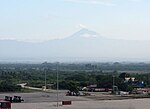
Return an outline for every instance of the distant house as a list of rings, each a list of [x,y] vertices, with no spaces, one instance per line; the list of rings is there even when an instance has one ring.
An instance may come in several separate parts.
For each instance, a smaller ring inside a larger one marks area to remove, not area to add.
[[[126,77],[124,82],[128,85],[135,87],[143,88],[145,86],[144,81],[139,81],[134,78],[136,77]]]
[[[135,77],[126,77],[125,80],[125,82],[129,82],[127,81],[132,80],[133,83],[135,81]]]
[[[93,84],[95,85],[90,85],[86,87],[88,88],[97,88],[97,84]]]
[[[136,88],[135,87],[134,92],[142,94],[146,94],[150,93],[150,88]]]
[[[95,89],[96,87],[97,89],[97,84],[95,84],[87,86],[88,91],[94,91]]]
[[[96,84],[92,85],[90,85],[86,87],[85,87],[81,90],[85,90],[95,92],[105,92],[112,91],[112,88],[98,88]]]

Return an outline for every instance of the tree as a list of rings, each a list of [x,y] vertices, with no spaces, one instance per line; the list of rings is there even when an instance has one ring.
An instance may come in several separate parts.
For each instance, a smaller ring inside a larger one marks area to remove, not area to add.
[[[3,81],[0,83],[0,92],[8,92],[21,91],[21,86],[16,85],[11,82]]]
[[[100,75],[96,76],[96,78],[98,87],[103,88],[112,88],[112,76],[110,75]]]
[[[126,77],[130,77],[130,74],[126,73],[121,73],[119,76],[119,78],[125,79]]]
[[[79,92],[79,90],[76,82],[72,81],[68,82],[68,85],[67,86],[69,91],[75,93],[77,96]]]

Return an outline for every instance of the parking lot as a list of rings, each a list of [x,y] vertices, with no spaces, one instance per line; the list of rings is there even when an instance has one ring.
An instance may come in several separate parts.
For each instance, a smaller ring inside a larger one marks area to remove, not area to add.
[[[149,109],[150,106],[149,101],[150,103],[150,99],[142,98],[144,99],[135,99],[117,100],[98,100],[96,97],[100,98],[107,97],[103,95],[103,97],[99,95],[101,95],[102,94],[95,95],[95,99],[93,95],[92,98],[79,96],[65,96],[65,92],[64,91],[60,91],[59,94],[59,108],[62,109],[142,109]],[[11,97],[18,95],[16,96],[21,96],[24,100],[24,102],[20,103],[12,103],[12,109],[56,109],[57,99],[57,93],[55,92],[50,93],[42,92],[33,92],[31,93],[1,93],[0,95],[0,99],[3,99],[5,95],[6,96],[13,96]],[[60,102],[64,100],[70,100],[72,101],[72,105],[62,106],[62,102]],[[109,96],[108,97],[109,99]]]
[[[57,93],[55,92],[50,93],[42,92],[34,92],[30,93],[1,93],[0,95],[0,99],[4,99],[5,96],[13,96],[11,97],[16,96],[21,96],[22,98],[23,100],[24,98],[24,103],[34,103],[49,102],[56,102],[57,100]],[[78,101],[85,101],[89,100],[89,99],[81,97],[71,96],[73,97],[67,96],[65,96],[66,91],[65,93],[65,91],[60,91],[59,94],[59,101],[67,100]]]

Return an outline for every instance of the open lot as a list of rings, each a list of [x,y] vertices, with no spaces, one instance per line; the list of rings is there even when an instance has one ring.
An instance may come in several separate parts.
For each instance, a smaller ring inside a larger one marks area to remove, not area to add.
[[[150,109],[150,99],[135,99],[133,100],[129,99],[127,100],[114,100],[98,101],[73,101],[72,105],[66,106],[61,106],[58,108],[63,109]],[[12,109],[57,109],[56,104],[56,102],[47,102],[43,103],[26,103],[16,104],[12,104]]]
[[[127,100],[120,100],[122,99],[120,98],[125,99],[120,96],[109,95],[108,93],[99,93],[91,92],[92,96],[85,96],[87,97],[82,96],[78,97],[74,96],[65,96],[65,91],[60,91],[59,94],[59,108],[62,109],[142,109],[150,109],[150,103],[149,105],[150,99],[143,98],[145,99],[134,99],[124,98]],[[22,103],[12,103],[12,109],[56,109],[56,100],[57,102],[56,95],[58,93],[54,92],[49,93],[43,92],[34,92],[30,93],[1,93],[0,95],[0,99],[3,99],[5,95],[6,96],[16,96],[14,95],[21,96],[25,101]],[[72,105],[66,106],[62,106],[61,100],[62,101],[64,100],[70,100],[72,101]]]
[[[0,95],[0,99],[4,99],[5,96],[12,96],[12,97],[16,95],[16,96],[20,96],[24,99],[24,103],[34,103],[49,102],[53,102],[57,101],[57,93],[55,92],[50,93],[42,92],[34,92],[32,93],[1,93]],[[60,91],[59,94],[59,101],[67,100],[78,101],[86,101],[91,99],[81,97],[71,96],[73,97],[67,96],[65,96],[66,91],[65,93],[65,91]]]
[[[35,103],[50,102],[56,102],[57,100],[57,93],[55,92],[48,92],[36,91],[38,92],[24,93],[1,93],[0,95],[0,99],[4,99],[5,96],[21,96],[22,98],[23,100],[24,98],[24,103]],[[105,100],[117,100],[128,99],[132,99],[132,98],[127,96],[126,98],[126,96],[122,97],[122,96],[111,95],[110,93],[106,92],[107,93],[97,92],[87,92],[91,94],[91,96],[66,96],[66,92],[68,91],[59,91],[59,101],[67,100],[76,101],[90,101]]]

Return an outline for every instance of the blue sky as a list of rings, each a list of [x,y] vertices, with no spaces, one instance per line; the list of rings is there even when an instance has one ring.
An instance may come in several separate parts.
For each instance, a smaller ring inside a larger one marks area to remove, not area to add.
[[[53,39],[62,38],[66,37],[70,35],[84,27],[95,31],[102,35],[103,37],[107,37],[113,39],[139,40],[150,40],[150,30],[149,32],[150,26],[150,0],[0,0],[0,39],[11,39],[27,41],[36,42]]]

